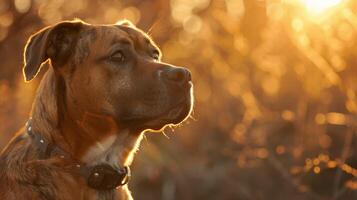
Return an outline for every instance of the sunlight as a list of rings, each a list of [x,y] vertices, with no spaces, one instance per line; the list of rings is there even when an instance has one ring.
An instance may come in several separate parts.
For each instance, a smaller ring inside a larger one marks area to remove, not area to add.
[[[309,11],[310,12],[314,14],[321,14],[326,11],[336,6],[341,3],[341,0],[301,0],[302,2],[306,7]]]

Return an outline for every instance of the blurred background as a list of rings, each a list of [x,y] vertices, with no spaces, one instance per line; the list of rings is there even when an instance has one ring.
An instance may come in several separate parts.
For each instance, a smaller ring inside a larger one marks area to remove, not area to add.
[[[149,33],[162,49],[164,61],[187,67],[192,71],[195,88],[195,104],[193,117],[179,127],[165,130],[162,134],[147,134],[133,163],[133,178],[129,185],[135,199],[152,200],[200,199],[213,200],[217,199],[232,200],[357,200],[357,65],[357,1],[353,0],[0,0],[0,148],[4,147],[10,138],[26,121],[40,77],[28,84],[24,84],[21,69],[23,48],[28,37],[34,32],[45,26],[67,19],[79,18],[89,23],[113,23],[125,18],[130,20],[140,28]]]

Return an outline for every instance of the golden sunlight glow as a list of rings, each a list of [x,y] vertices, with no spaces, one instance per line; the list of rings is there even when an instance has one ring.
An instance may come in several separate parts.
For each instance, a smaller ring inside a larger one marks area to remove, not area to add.
[[[340,3],[341,3],[341,0],[301,0],[302,2],[306,7],[309,11],[310,12],[314,14],[320,14],[336,6]]]

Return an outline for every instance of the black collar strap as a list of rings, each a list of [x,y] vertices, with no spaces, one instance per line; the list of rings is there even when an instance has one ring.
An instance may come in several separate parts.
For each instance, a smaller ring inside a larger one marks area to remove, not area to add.
[[[39,135],[34,133],[32,129],[31,118],[26,124],[26,131],[34,143],[38,148],[40,152],[40,159],[44,159],[49,158],[53,156],[58,156],[63,159],[69,160],[73,165],[72,167],[74,171],[78,173],[82,176],[87,180],[87,184],[92,188],[99,190],[110,190],[127,184],[129,180],[131,175],[130,168],[126,166],[122,168],[115,168],[109,165],[104,163],[93,166],[89,166],[84,163],[80,162],[75,159],[67,152],[54,144],[49,142]]]

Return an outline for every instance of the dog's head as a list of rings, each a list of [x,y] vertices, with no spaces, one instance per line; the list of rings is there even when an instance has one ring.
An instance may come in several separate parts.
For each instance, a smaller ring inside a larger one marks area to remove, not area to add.
[[[23,70],[26,81],[30,81],[35,77],[43,63],[50,59],[56,77],[64,81],[65,89],[65,102],[79,107],[85,112],[109,116],[116,121],[118,125],[137,130],[151,129],[158,130],[168,124],[177,124],[184,120],[190,113],[192,106],[192,86],[190,73],[186,68],[174,66],[161,61],[161,52],[149,36],[129,22],[125,21],[114,25],[92,25],[77,21],[67,21],[46,28],[31,36],[25,48],[25,65]]]

